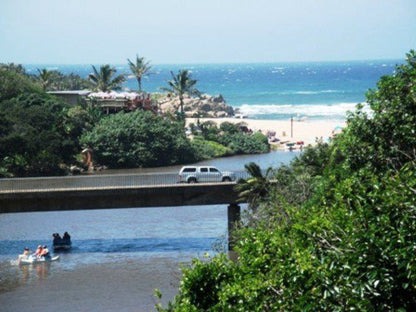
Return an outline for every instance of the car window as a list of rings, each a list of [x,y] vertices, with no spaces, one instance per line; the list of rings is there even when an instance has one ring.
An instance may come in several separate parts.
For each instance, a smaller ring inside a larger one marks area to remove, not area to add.
[[[213,172],[217,173],[220,171],[218,169],[214,168],[210,168],[210,172]]]
[[[206,173],[208,172],[208,168],[201,167],[200,170],[201,172]]]
[[[187,173],[191,172],[195,172],[196,170],[196,168],[184,168],[182,172]]]

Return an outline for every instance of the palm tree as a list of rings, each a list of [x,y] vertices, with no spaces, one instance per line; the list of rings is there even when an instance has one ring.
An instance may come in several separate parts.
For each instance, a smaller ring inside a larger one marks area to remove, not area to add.
[[[89,74],[88,78],[91,84],[92,88],[96,91],[101,91],[106,92],[112,90],[121,90],[121,85],[125,80],[124,75],[119,75],[113,78],[111,77],[116,73],[116,69],[113,67],[109,67],[111,66],[107,64],[101,66],[99,71],[93,66],[92,66],[94,73]]]
[[[41,69],[43,70],[37,69],[38,73],[39,73],[38,80],[39,80],[44,91],[45,91],[51,86],[52,82],[52,71],[48,71],[47,69]]]
[[[200,91],[193,87],[197,82],[197,80],[191,79],[191,73],[187,70],[179,70],[178,74],[174,75],[172,71],[171,72],[172,80],[168,81],[170,88],[160,88],[163,90],[174,94],[179,97],[180,103],[180,113],[183,119],[184,115],[184,107],[183,98],[185,93],[186,93],[192,96],[200,96]]]
[[[140,57],[136,54],[136,62],[134,63],[129,59],[127,59],[128,61],[129,66],[132,73],[136,78],[138,83],[138,91],[140,92],[142,91],[141,82],[142,78],[150,74],[150,71],[151,67],[150,62],[146,62],[144,57]]]
[[[245,170],[249,173],[250,177],[246,179],[240,179],[235,187],[235,191],[239,192],[238,197],[238,202],[247,202],[250,208],[254,211],[256,211],[262,199],[263,199],[269,195],[270,187],[270,182],[269,178],[272,171],[272,167],[269,167],[264,175],[260,167],[254,162],[251,162],[245,165]]]

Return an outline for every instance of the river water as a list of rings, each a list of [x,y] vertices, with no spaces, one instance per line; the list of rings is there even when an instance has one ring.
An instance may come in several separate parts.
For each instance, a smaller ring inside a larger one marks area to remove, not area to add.
[[[206,253],[211,254],[226,249],[227,219],[227,207],[222,205],[198,206],[105,210],[22,213],[0,215],[0,293],[1,311],[126,311],[152,311],[156,301],[152,293],[155,288],[160,289],[164,295],[161,300],[165,303],[172,299],[178,288],[180,276],[180,264],[188,265],[193,257],[203,258]],[[38,244],[50,245],[52,240],[51,234],[57,232],[62,233],[67,230],[72,236],[73,247],[70,252],[60,254],[60,260],[54,263],[23,266],[16,266],[13,262],[26,246],[34,250]],[[264,168],[288,163],[298,153],[275,151],[267,154],[229,157],[207,161],[200,163],[216,166],[224,170],[243,170],[246,163],[254,161]],[[179,171],[180,166],[175,167],[129,170],[108,170],[103,174],[110,175]]]

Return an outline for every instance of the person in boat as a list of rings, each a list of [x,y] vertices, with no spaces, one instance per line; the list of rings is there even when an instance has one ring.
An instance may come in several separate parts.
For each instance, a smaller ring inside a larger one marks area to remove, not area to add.
[[[71,237],[70,236],[68,232],[65,232],[63,236],[64,241],[65,240],[68,240],[69,241]]]
[[[42,251],[40,256],[46,258],[50,257],[50,254],[48,249],[46,245],[45,244],[42,248]]]
[[[41,256],[43,249],[41,245],[38,245],[38,246],[35,252],[34,256],[39,257],[37,258],[41,257]]]
[[[60,233],[54,233],[53,236],[53,244],[56,244],[60,242],[61,238],[59,234]]]
[[[27,247],[25,247],[23,252],[22,254],[18,256],[18,260],[25,259],[29,257],[30,253],[30,249]]]

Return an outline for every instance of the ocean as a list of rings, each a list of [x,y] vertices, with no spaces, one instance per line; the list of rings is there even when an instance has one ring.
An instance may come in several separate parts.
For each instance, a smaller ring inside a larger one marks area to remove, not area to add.
[[[305,62],[299,63],[205,64],[153,65],[152,74],[142,80],[142,86],[145,91],[152,92],[160,92],[160,87],[167,87],[167,81],[171,79],[170,71],[176,73],[181,69],[187,69],[191,71],[192,77],[198,81],[196,86],[201,92],[213,95],[222,94],[227,103],[253,119],[288,119],[293,116],[300,116],[312,119],[325,119],[344,120],[347,111],[353,111],[357,103],[364,103],[366,99],[365,94],[370,89],[374,89],[381,76],[394,74],[395,66],[403,61],[397,60],[374,60],[372,61],[326,62]],[[37,74],[37,69],[57,70],[66,74],[74,73],[86,78],[92,71],[91,64],[77,65],[58,65],[44,64],[42,65],[24,65],[29,74]],[[137,89],[137,82],[130,72],[127,64],[113,65],[119,74],[125,74],[128,78],[122,88],[133,90]]]

